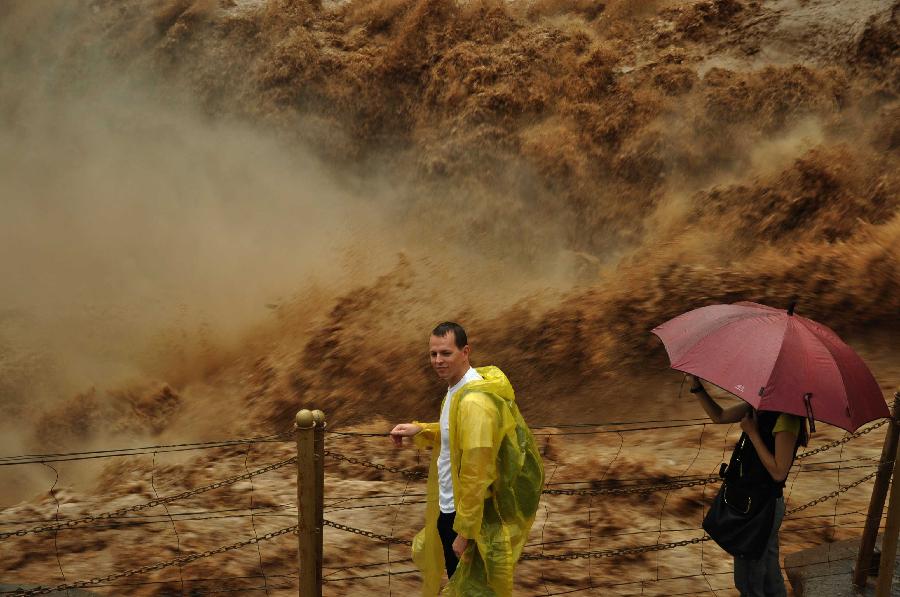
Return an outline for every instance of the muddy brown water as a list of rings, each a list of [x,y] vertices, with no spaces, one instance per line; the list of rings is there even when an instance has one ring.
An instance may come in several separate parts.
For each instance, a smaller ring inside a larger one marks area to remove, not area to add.
[[[712,475],[736,438],[736,427],[706,425],[649,329],[682,311],[710,303],[752,300],[778,306],[798,299],[798,312],[831,326],[868,361],[888,401],[900,384],[900,215],[897,2],[886,1],[657,0],[652,2],[373,0],[316,3],[298,0],[69,0],[58,2],[5,2],[0,10],[0,194],[0,279],[0,399],[3,455],[63,453],[257,436],[286,431],[299,407],[322,407],[332,430],[384,432],[395,421],[435,418],[442,392],[423,353],[428,329],[443,319],[460,319],[469,330],[475,364],[498,364],[511,377],[525,418],[534,426],[597,422],[689,420],[683,427],[541,435],[550,487],[604,486]],[[0,541],[3,581],[53,584],[105,575],[278,530],[296,520],[294,474],[289,467],[130,517]],[[290,442],[202,450],[0,468],[0,531],[109,511],[218,481],[293,455]],[[694,538],[714,485],[642,495],[545,496],[527,551],[547,554],[614,549]],[[518,594],[730,595],[730,560],[707,543],[631,556],[519,565]],[[226,553],[96,587],[98,594],[292,593],[296,568],[292,534]],[[392,474],[329,461],[325,483],[330,520],[409,540],[422,521],[421,484]],[[325,528],[327,595],[391,594],[418,590],[407,548]],[[797,507],[872,472],[884,428],[796,465],[788,485],[788,508]],[[788,519],[782,532],[783,552],[859,535],[871,485],[864,484]],[[394,466],[422,467],[426,456],[390,448],[384,438],[331,435],[329,450]],[[811,449],[842,435],[823,425]]]

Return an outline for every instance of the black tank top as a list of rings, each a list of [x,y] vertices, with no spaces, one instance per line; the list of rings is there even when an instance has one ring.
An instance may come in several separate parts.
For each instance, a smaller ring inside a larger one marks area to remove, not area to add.
[[[762,463],[752,442],[746,433],[742,433],[734,450],[724,476],[726,481],[749,485],[759,488],[768,488],[775,497],[782,497],[786,481],[776,482]],[[775,411],[757,411],[757,421],[761,437],[765,445],[774,456],[775,453],[775,439],[773,431],[778,418],[782,413]],[[792,462],[796,455],[798,444],[795,444]]]

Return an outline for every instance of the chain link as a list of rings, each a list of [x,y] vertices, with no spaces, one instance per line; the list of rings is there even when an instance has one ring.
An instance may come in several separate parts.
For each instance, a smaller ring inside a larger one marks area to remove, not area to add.
[[[611,557],[617,556],[665,550],[697,543],[709,540],[711,537],[705,536],[674,542],[609,550],[585,552],[577,552],[557,555],[537,554],[523,554],[520,560],[554,560],[561,561],[579,559]],[[411,546],[411,541],[380,534],[331,521],[326,519],[323,524],[343,531],[390,543]]]
[[[686,540],[662,544],[589,552],[579,552],[556,555],[532,554],[523,554],[520,559],[525,560],[539,560],[543,559],[562,560],[568,560],[584,558],[598,558],[665,550],[709,540],[708,536]],[[322,524],[347,532],[390,543],[411,546],[411,541],[380,534],[324,519]]]
[[[326,583],[345,581],[355,581],[364,580],[381,577],[395,576],[421,572],[417,569],[410,570],[407,570],[395,572],[387,572],[358,576],[348,576],[332,578],[323,578],[323,583],[328,584]]]
[[[417,480],[427,479],[427,473],[397,467],[393,467],[363,459],[359,459],[354,457],[349,457],[326,449],[323,454],[336,460],[358,465],[383,471],[401,474],[410,479]]]
[[[853,439],[863,436],[881,427],[891,421],[891,419],[884,419],[871,426],[854,433],[846,435],[840,439],[824,445],[813,450],[804,451],[796,456],[796,460],[800,460],[814,455],[844,444],[847,443]]]
[[[126,507],[113,511],[57,523],[5,532],[0,532],[0,541],[13,536],[26,536],[26,535],[71,528],[97,521],[120,517],[126,514],[185,499],[192,496],[232,484],[296,463],[296,456],[286,460],[277,462],[262,468],[229,478],[201,487],[174,495],[155,499],[148,502]]]
[[[790,515],[799,512],[823,502],[824,502],[848,491],[853,488],[858,486],[876,476],[878,472],[877,470],[853,482],[826,495],[820,497],[812,501],[790,510],[785,515]]]
[[[275,538],[279,536],[297,531],[299,525],[294,525],[256,537],[251,538],[237,543],[152,564],[102,577],[49,587],[37,587],[32,589],[16,591],[13,595],[17,597],[27,597],[65,591],[71,589],[84,588],[107,583],[122,578],[159,570],[169,567],[188,563],[200,559],[223,553]]]
[[[337,529],[389,543],[411,546],[412,542],[409,540],[400,539],[395,537],[380,534],[335,522],[323,518],[323,524]]]
[[[563,561],[579,559],[595,559],[659,551],[705,542],[711,539],[707,534],[700,537],[696,537],[691,539],[673,542],[598,551],[577,552],[562,554],[523,554],[520,559],[524,561],[533,560],[546,560]]]
[[[716,483],[722,480],[718,477],[709,477],[707,478],[685,481],[676,481],[671,483],[665,484],[620,488],[575,489],[546,489],[542,491],[543,494],[552,495],[564,495],[587,496],[610,494],[618,495],[625,494],[640,494],[698,486]]]
[[[423,504],[428,503],[423,500],[414,500],[416,501],[397,502],[382,504],[374,504],[358,506],[338,507],[333,507],[329,508],[324,512],[329,513],[339,511],[367,509],[401,506],[405,506]]]

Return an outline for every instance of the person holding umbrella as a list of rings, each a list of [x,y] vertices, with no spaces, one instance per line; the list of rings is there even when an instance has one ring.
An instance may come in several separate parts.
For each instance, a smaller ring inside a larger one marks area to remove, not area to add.
[[[709,418],[715,423],[740,423],[742,430],[751,443],[739,442],[735,450],[748,451],[740,455],[740,460],[748,465],[745,476],[761,486],[768,486],[775,499],[774,517],[769,537],[762,557],[757,560],[734,557],[734,582],[741,595],[751,597],[786,596],[786,589],[780,565],[778,534],[785,510],[783,489],[799,445],[807,446],[808,434],[804,419],[795,415],[770,411],[757,412],[747,403],[741,403],[724,409],[712,399],[698,377],[687,374],[687,379],[691,384],[690,392],[696,395]]]
[[[814,321],[794,314],[795,302],[786,311],[751,302],[703,306],[678,316],[651,330],[663,341],[672,368],[687,374],[691,389],[712,421],[719,423],[740,423],[743,433],[728,464],[719,472],[724,481],[702,525],[712,538],[734,558],[734,581],[742,596],[755,597],[786,595],[778,557],[778,530],[784,514],[783,486],[800,444],[805,446],[817,419],[852,432],[867,422],[890,415],[878,384],[862,359],[829,328]],[[723,409],[708,395],[701,378],[742,399],[745,403]],[[808,433],[804,419],[809,421]]]

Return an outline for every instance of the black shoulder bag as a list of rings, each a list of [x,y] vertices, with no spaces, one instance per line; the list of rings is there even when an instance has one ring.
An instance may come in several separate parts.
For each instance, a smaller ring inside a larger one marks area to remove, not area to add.
[[[754,449],[747,435],[743,433],[727,466],[723,464],[719,471],[723,481],[720,489],[703,521],[703,528],[722,549],[735,557],[750,560],[757,560],[762,557],[771,534],[774,521],[776,501],[773,481],[766,482],[760,474],[754,474],[755,464],[748,452]]]

